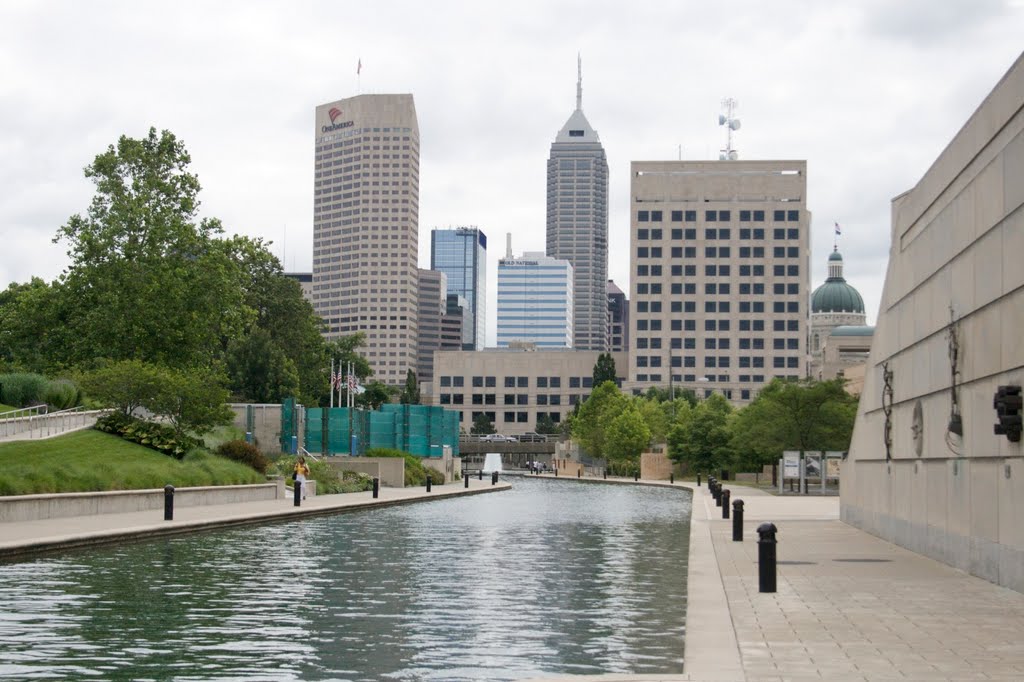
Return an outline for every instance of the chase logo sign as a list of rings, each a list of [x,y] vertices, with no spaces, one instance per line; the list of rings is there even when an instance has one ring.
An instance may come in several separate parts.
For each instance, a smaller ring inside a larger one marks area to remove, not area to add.
[[[325,125],[321,127],[322,133],[326,133],[345,128],[353,126],[353,121],[344,121],[338,122],[338,119],[342,117],[343,113],[342,110],[336,107],[332,107],[328,112],[328,115],[331,121],[331,125]]]

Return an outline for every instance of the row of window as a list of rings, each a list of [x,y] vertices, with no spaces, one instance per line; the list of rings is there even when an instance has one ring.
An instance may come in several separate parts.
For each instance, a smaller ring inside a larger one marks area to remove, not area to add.
[[[521,412],[507,411],[503,413],[503,419],[504,423],[529,423],[529,412]],[[480,415],[486,416],[489,421],[494,423],[496,419],[496,413],[492,411],[473,411],[471,414],[471,421],[475,422]],[[554,423],[559,423],[561,419],[561,414],[557,412],[546,413]],[[462,422],[462,413],[459,411],[459,421]],[[545,413],[538,413],[538,417]]]
[[[643,313],[662,314],[664,307],[662,301],[648,301],[638,300],[635,304],[637,314]],[[705,300],[703,308],[705,313],[732,313],[732,301],[712,301]],[[772,308],[772,313],[800,313],[800,301],[773,301]],[[737,308],[738,313],[765,313],[765,306],[763,301],[739,301]],[[696,313],[696,301],[670,301],[669,312]]]
[[[546,406],[559,406],[563,404],[563,394],[538,394],[532,396],[528,394],[516,394],[510,395],[506,394],[501,404],[508,406],[527,406],[531,405]],[[440,393],[439,398],[440,405],[499,405],[496,394],[480,394],[476,393],[469,395],[468,400],[466,394],[456,393]],[[569,394],[564,397],[567,405],[574,405],[584,402],[590,394]]]
[[[731,247],[725,246],[705,246],[704,251],[704,258],[731,258]],[[799,247],[792,246],[788,247],[777,246],[772,248],[772,257],[777,258],[799,258]],[[688,247],[670,247],[669,253],[671,258],[697,258],[697,247],[690,246]],[[664,247],[650,247],[642,246],[637,248],[637,258],[662,258],[664,254]],[[739,258],[765,258],[765,247],[738,247]]]
[[[704,287],[704,295],[730,295],[732,283],[727,282],[719,283],[713,282],[705,282]],[[693,282],[686,283],[670,283],[668,288],[671,295],[697,295],[697,284]],[[772,288],[773,295],[799,295],[800,283],[789,283],[775,282]],[[637,295],[662,295],[664,288],[664,284],[660,282],[649,283],[639,282],[636,291]],[[764,283],[745,283],[738,283],[738,294],[743,295],[765,295]],[[729,266],[722,266],[717,270],[712,266],[707,266],[705,276],[728,276]],[[722,275],[714,274],[725,270]]]
[[[773,277],[790,277],[799,276],[800,265],[791,265],[777,264],[772,266]],[[663,265],[637,265],[637,277],[663,277]],[[697,272],[697,265],[671,265],[671,277],[695,277]],[[739,265],[740,276],[759,277],[765,276],[764,265]],[[717,265],[717,270],[713,271],[706,268],[705,272],[706,276],[729,276],[730,266],[726,265]],[[717,274],[707,274],[712,272],[717,272]]]
[[[705,210],[704,222],[729,222],[732,218],[732,210]],[[773,210],[773,222],[800,222],[800,210]],[[671,222],[696,222],[698,211],[694,210],[671,210],[670,214]],[[739,210],[739,222],[765,222],[765,210]],[[638,210],[637,215],[637,222],[663,222],[663,210]]]
[[[526,376],[505,376],[503,380],[505,388],[530,388],[530,378]],[[465,377],[460,375],[441,375],[440,380],[440,387],[465,387]],[[536,388],[550,388],[554,389],[561,388],[561,377],[557,376],[549,377],[535,377]],[[475,388],[485,387],[490,388],[496,387],[497,380],[495,376],[472,376],[470,385]],[[590,375],[585,377],[568,377],[569,388],[591,388],[593,379]]]
[[[674,228],[669,231],[671,241],[695,241],[697,237],[697,228]],[[664,231],[660,228],[639,228],[636,233],[637,241],[658,241],[663,240]],[[732,230],[728,228],[706,228],[703,234],[705,240],[730,240],[732,236]],[[738,230],[740,240],[765,240],[765,228],[742,228]],[[792,240],[799,239],[799,228],[777,228],[773,230],[773,240]]]
[[[739,368],[762,368],[766,366],[764,356],[739,356],[737,360]],[[659,355],[637,355],[636,360],[637,368],[658,367],[663,366],[663,358]],[[731,356],[705,356],[703,366],[707,368],[729,368],[732,360]],[[697,356],[686,355],[688,356],[670,356],[668,365],[672,367],[685,367],[692,368],[697,366]],[[772,366],[776,368],[800,368],[800,358],[796,356],[789,357],[775,356],[772,360]]]
[[[663,337],[640,337],[635,340],[636,349],[662,349]],[[720,338],[710,337],[704,337],[704,348],[711,350],[718,349],[725,350],[730,348],[732,340],[727,337]],[[772,347],[777,350],[782,350],[786,349],[799,350],[799,337],[781,338],[773,338]],[[761,349],[765,347],[763,338],[744,337],[737,340],[739,349]],[[669,339],[671,349],[696,349],[696,338],[690,337],[684,339],[676,338]]]

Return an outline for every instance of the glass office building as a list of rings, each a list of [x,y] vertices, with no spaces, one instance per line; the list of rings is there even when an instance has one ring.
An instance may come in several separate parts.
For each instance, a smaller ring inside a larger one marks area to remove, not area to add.
[[[485,234],[477,227],[461,227],[454,229],[436,229],[431,232],[431,270],[446,273],[449,293],[463,297],[468,307],[462,346],[462,350],[483,350],[485,342],[486,304],[486,262],[487,240]]]

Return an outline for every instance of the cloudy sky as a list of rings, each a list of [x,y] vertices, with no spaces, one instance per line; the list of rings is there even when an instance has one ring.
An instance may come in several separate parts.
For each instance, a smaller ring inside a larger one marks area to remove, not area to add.
[[[553,138],[575,107],[576,53],[583,55],[583,109],[605,146],[611,168],[610,275],[627,291],[629,162],[640,160],[717,158],[726,132],[716,124],[723,97],[736,98],[742,127],[733,140],[743,159],[807,159],[809,208],[813,214],[812,287],[823,281],[835,222],[840,222],[847,279],[860,290],[874,322],[889,248],[889,201],[913,186],[1024,48],[1024,0],[813,0],[481,2],[338,2],[60,2],[0,0],[0,287],[38,275],[51,281],[67,267],[66,247],[51,240],[69,216],[86,210],[93,189],[81,169],[122,134],[142,138],[150,126],[171,130],[186,143],[203,187],[203,215],[220,217],[229,231],[270,239],[287,270],[311,270],[314,106],[360,93],[412,92],[421,133],[420,265],[428,267],[430,228],[476,224],[489,235],[489,336],[493,343],[496,263],[510,231],[515,252],[545,249],[545,161]]]

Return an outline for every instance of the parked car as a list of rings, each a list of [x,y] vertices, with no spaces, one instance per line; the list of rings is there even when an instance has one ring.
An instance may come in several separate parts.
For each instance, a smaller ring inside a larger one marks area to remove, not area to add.
[[[534,432],[527,432],[518,436],[518,442],[546,442],[548,438],[544,435]]]
[[[517,439],[513,436],[509,436],[501,434],[486,434],[480,437],[480,442],[493,442],[497,443],[502,442],[516,442]]]

